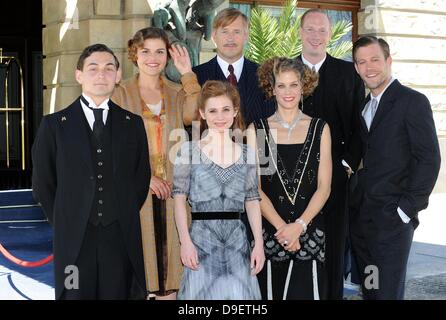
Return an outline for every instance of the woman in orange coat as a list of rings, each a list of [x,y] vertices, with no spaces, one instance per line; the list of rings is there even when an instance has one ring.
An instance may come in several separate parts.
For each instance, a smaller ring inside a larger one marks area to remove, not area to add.
[[[149,27],[138,31],[128,42],[129,59],[138,67],[139,72],[133,77],[125,81],[116,88],[112,100],[124,108],[143,117],[148,140],[152,178],[150,182],[150,191],[141,212],[141,219],[146,277],[149,294],[155,294],[158,299],[176,299],[176,293],[179,288],[183,270],[180,258],[179,241],[174,219],[174,205],[171,197],[173,170],[173,164],[169,159],[169,154],[176,155],[177,147],[186,137],[184,125],[189,126],[197,117],[198,113],[196,101],[200,91],[200,86],[195,75],[192,71],[191,64],[187,50],[180,46],[170,46],[166,33],[162,29]],[[163,73],[170,56],[181,76],[181,84],[174,83],[166,78]]]

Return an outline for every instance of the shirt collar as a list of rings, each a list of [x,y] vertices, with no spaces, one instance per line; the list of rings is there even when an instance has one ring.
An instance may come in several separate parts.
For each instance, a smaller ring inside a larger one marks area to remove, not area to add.
[[[371,100],[372,98],[376,99],[378,104],[379,104],[380,100],[382,97],[384,93],[387,89],[392,83],[392,82],[397,79],[396,78],[395,79],[392,75],[389,82],[387,85],[381,93],[376,97],[373,96],[371,92],[370,95]]]
[[[243,68],[244,61],[244,57],[242,54],[242,57],[238,60],[231,64],[234,68],[234,73],[238,81],[240,79]],[[226,78],[229,74],[228,68],[229,64],[229,63],[224,60],[218,55],[217,56],[217,61],[219,65],[225,76]]]
[[[319,62],[317,64],[313,64],[306,59],[305,58],[303,54],[301,55],[302,61],[305,65],[306,65],[311,69],[312,69],[314,65],[316,72],[318,72],[322,65],[325,61],[327,57],[327,55]]]
[[[109,106],[108,103],[110,99],[108,98],[102,102],[99,106],[96,106],[96,105],[92,99],[86,95],[87,94],[82,93],[82,96],[88,101],[89,105],[85,107],[89,107],[94,109],[98,108],[106,110],[109,110]],[[82,101],[81,99],[81,104],[85,104]]]

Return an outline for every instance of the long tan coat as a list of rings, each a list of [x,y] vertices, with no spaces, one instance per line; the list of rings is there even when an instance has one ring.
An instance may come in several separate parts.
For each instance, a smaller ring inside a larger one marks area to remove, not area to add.
[[[173,82],[162,76],[164,102],[166,117],[163,135],[169,137],[173,129],[183,129],[184,125],[190,125],[193,120],[197,119],[198,114],[197,99],[201,88],[194,73],[187,73],[181,77],[182,85]],[[159,285],[155,239],[152,200],[152,195],[150,191],[140,212],[146,279],[149,292],[155,292],[159,291]],[[174,199],[167,199],[166,204],[167,254],[168,263],[167,278],[165,285],[165,290],[175,290],[179,289],[183,269],[181,261],[179,240],[174,218]],[[141,116],[141,110],[146,106],[139,93],[138,80],[138,74],[116,87],[112,100],[123,108]],[[174,139],[167,139],[167,181],[173,182],[173,163],[176,154],[181,144],[187,138],[184,134]]]

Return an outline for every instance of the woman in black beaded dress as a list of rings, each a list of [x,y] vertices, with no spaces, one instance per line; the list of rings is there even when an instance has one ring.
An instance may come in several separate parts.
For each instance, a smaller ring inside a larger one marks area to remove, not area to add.
[[[305,115],[299,107],[302,97],[311,93],[317,85],[317,75],[310,70],[299,61],[285,58],[271,58],[258,69],[259,83],[269,98],[274,98],[277,103],[277,111],[271,117],[254,122],[248,130],[248,143],[256,147],[259,159],[261,179],[261,208],[263,219],[263,228],[264,246],[267,263],[258,277],[263,299],[283,300],[304,299],[322,299],[326,298],[324,261],[325,257],[325,238],[322,208],[329,197],[332,171],[331,160],[331,142],[329,126],[322,120]]]

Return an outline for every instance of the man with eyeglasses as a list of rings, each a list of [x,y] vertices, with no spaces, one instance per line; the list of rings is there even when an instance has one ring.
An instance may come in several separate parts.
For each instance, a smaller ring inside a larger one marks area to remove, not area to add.
[[[365,89],[360,77],[356,74],[353,63],[338,59],[331,56],[327,53],[327,46],[331,37],[331,24],[326,11],[319,9],[311,9],[302,14],[300,34],[302,41],[302,53],[299,57],[308,67],[319,74],[319,83],[313,94],[305,98],[302,107],[304,113],[312,117],[318,117],[324,119],[330,126],[332,137],[332,149],[333,171],[331,194],[323,211],[326,224],[326,268],[328,279],[327,298],[332,299],[343,299],[343,293],[344,255],[347,232],[347,216],[346,203],[348,180],[351,174],[355,172],[360,162],[361,143],[358,135],[360,121],[356,111],[361,105],[365,95]]]

